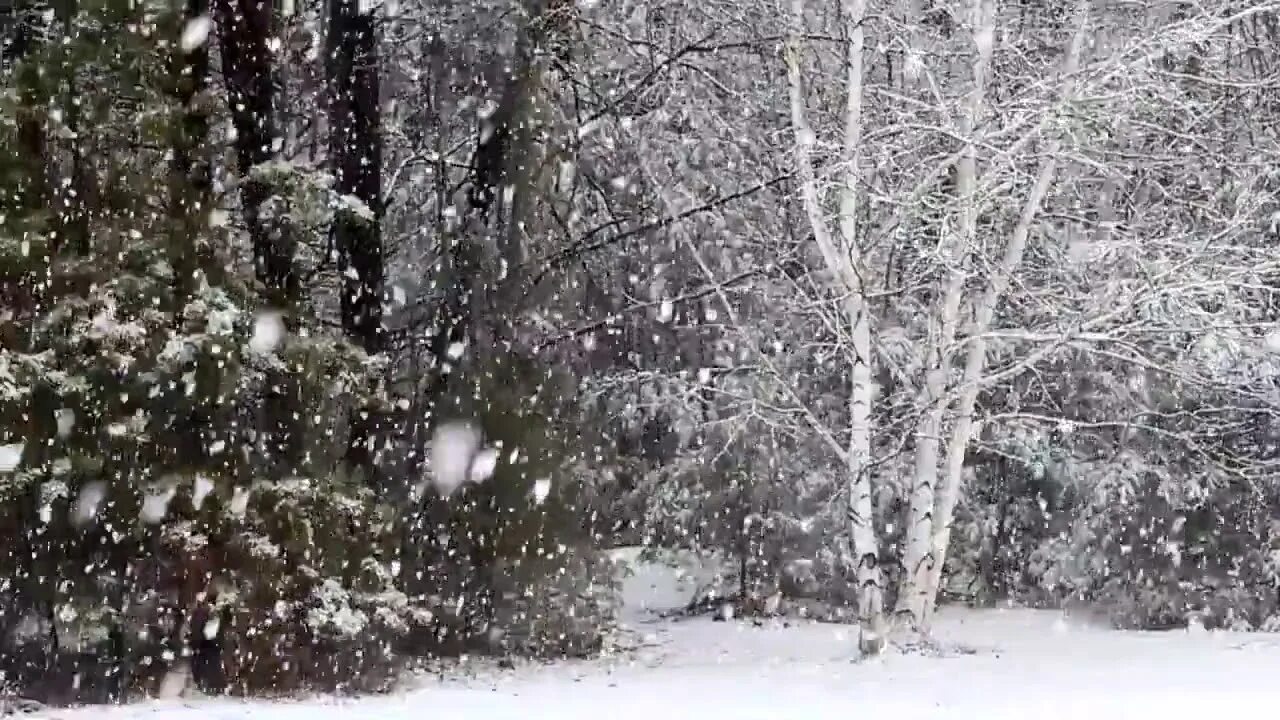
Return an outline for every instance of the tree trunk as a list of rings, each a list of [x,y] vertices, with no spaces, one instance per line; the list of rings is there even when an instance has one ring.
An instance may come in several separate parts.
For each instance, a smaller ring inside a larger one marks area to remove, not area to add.
[[[935,527],[932,538],[930,570],[928,580],[930,590],[922,619],[927,623],[935,608],[936,596],[949,543],[955,505],[959,499],[961,477],[968,444],[973,436],[973,415],[986,363],[986,345],[984,335],[990,327],[996,307],[1008,287],[1011,277],[1021,262],[1030,231],[1055,174],[1058,156],[1062,148],[1061,137],[1055,137],[1046,148],[1043,161],[1000,262],[989,278],[987,290],[977,301],[970,334],[962,383],[963,387],[957,406],[957,417],[948,444],[945,470],[934,510]],[[1069,99],[1074,95],[1074,75],[1078,67],[1089,14],[1089,0],[1082,0],[1079,9],[1079,22],[1064,63],[1064,98]]]
[[[884,647],[883,587],[879,562],[879,543],[874,524],[874,513],[869,465],[872,433],[870,411],[873,392],[871,364],[872,335],[869,308],[858,266],[860,261],[857,239],[857,191],[862,123],[865,0],[845,0],[842,6],[847,35],[846,54],[847,88],[843,145],[845,172],[839,190],[839,247],[825,218],[812,159],[815,136],[806,119],[801,63],[804,10],[804,0],[792,0],[792,15],[786,52],[792,123],[796,142],[796,172],[800,184],[801,198],[819,250],[829,271],[837,278],[845,294],[843,305],[851,358],[850,420],[848,449],[844,457],[848,503],[846,508],[857,589],[860,630],[859,650],[865,655],[878,654]]]
[[[170,168],[169,201],[170,225],[170,261],[174,269],[174,308],[179,313],[196,285],[198,274],[208,263],[201,263],[201,236],[211,204],[212,182],[211,167],[206,152],[209,118],[206,93],[209,67],[207,42],[185,49],[176,42],[171,67],[172,92],[179,110],[171,129],[172,162]],[[176,37],[183,35],[185,24],[206,14],[207,0],[185,0],[176,11]]]
[[[212,174],[207,148],[209,120],[207,91],[209,67],[208,43],[204,41],[188,48],[176,39],[184,36],[187,24],[206,16],[208,9],[207,0],[184,0],[174,11],[174,38],[170,82],[178,110],[171,129],[172,158],[169,177],[170,262],[174,268],[173,303],[176,321],[180,321],[187,301],[202,279],[202,272],[212,264],[206,259],[209,252],[201,247],[212,202]],[[177,610],[179,619],[169,640],[171,648],[179,662],[185,662],[191,651],[190,635],[185,620],[191,610],[186,598],[180,597]]]
[[[910,496],[906,546],[903,559],[904,573],[898,597],[898,614],[917,630],[927,630],[926,615],[935,600],[937,589],[931,582],[933,557],[931,550],[937,525],[938,474],[944,415],[947,407],[946,387],[951,368],[951,346],[955,339],[965,283],[970,265],[969,252],[976,242],[978,172],[975,133],[984,108],[988,74],[994,49],[995,0],[972,0],[971,25],[977,52],[973,65],[973,81],[960,122],[960,134],[966,144],[957,163],[956,200],[960,209],[958,231],[944,241],[948,246],[942,249],[948,263],[945,287],[932,322],[927,374],[922,396],[925,412],[915,437],[915,467]]]
[[[64,121],[71,134],[67,141],[71,167],[70,185],[61,189],[59,193],[61,199],[59,213],[60,233],[51,252],[55,253],[62,244],[68,244],[73,252],[82,256],[89,252],[89,224],[88,209],[94,199],[90,190],[89,176],[85,171],[82,151],[81,112],[77,88],[76,64],[69,54],[64,54],[60,70],[66,78],[66,90],[62,104],[64,111]],[[74,22],[79,0],[64,0],[57,6],[57,13],[62,24],[65,37],[73,37],[75,30]]]
[[[235,136],[234,147],[242,183],[241,198],[253,251],[256,277],[264,286],[269,304],[283,310],[291,307],[299,292],[299,280],[293,268],[294,243],[287,224],[269,222],[262,214],[262,205],[272,196],[273,188],[254,176],[254,169],[278,155],[277,100],[275,75],[268,43],[273,31],[273,4],[254,0],[213,0],[219,33],[223,73]]]
[[[333,231],[342,283],[341,301],[343,329],[370,355],[380,352],[382,341],[383,247],[381,233],[381,177],[382,155],[379,63],[374,10],[362,10],[359,0],[330,0],[327,46],[330,159],[335,177],[335,189],[345,200],[335,215]]]
[[[374,9],[364,9],[358,0],[330,0],[326,49],[329,114],[329,155],[341,203],[334,217],[332,230],[340,277],[341,314],[344,333],[370,356],[382,350],[383,326],[384,253],[381,232],[381,183],[382,151],[380,102],[380,70]],[[372,448],[377,422],[372,404],[362,403],[351,412],[346,465],[364,474],[366,481],[372,481],[374,462]]]
[[[275,16],[272,3],[249,0],[213,0],[221,52],[222,70],[235,137],[233,141],[240,178],[240,197],[253,252],[255,276],[262,288],[266,305],[291,323],[302,289],[294,261],[296,242],[292,227],[282,212],[270,218],[262,212],[265,204],[277,190],[256,171],[260,166],[278,157],[282,148],[279,135],[277,78],[269,42],[275,30]],[[266,380],[266,396],[253,423],[261,466],[256,470],[281,477],[297,472],[306,439],[294,417],[296,403],[289,396],[290,380],[287,372],[268,370]]]

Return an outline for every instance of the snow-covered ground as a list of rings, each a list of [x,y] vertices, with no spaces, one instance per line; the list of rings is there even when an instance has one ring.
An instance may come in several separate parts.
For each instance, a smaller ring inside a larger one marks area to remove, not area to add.
[[[578,719],[847,720],[851,717],[981,719],[1151,718],[1260,717],[1274,713],[1280,698],[1280,636],[1221,633],[1122,633],[1063,618],[1060,613],[1017,610],[943,612],[937,634],[945,644],[972,649],[974,654],[943,657],[898,653],[860,664],[852,661],[853,634],[849,628],[816,624],[719,623],[704,619],[675,621],[652,618],[651,612],[682,603],[709,574],[707,567],[695,567],[681,580],[668,570],[644,567],[627,582],[628,620],[645,638],[644,646],[625,657],[500,670],[487,665],[453,677],[416,679],[414,690],[387,697],[271,703],[220,699],[48,712],[44,717],[68,720],[434,720]]]

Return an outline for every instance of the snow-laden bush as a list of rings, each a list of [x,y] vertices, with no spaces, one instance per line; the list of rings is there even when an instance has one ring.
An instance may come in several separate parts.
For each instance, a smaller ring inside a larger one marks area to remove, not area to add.
[[[1184,626],[1193,613],[1209,628],[1256,629],[1275,627],[1280,577],[1275,549],[1280,540],[1270,516],[1280,504],[1275,492],[1221,479],[1180,480],[1150,472],[1127,475],[1114,471],[1120,464],[1096,479],[1085,478],[1071,494],[1071,499],[1057,510],[1053,525],[1062,531],[1041,533],[1037,544],[1019,565],[1020,573],[1008,587],[1009,597],[1038,602],[1087,602],[1107,611],[1117,627],[1155,629]]]
[[[538,657],[587,657],[602,650],[616,626],[621,576],[621,567],[604,554],[587,548],[564,548],[547,574],[531,573],[525,568],[501,570],[496,612],[497,641],[504,651]]]
[[[420,602],[411,601],[397,586],[393,563],[382,556],[393,541],[391,509],[379,504],[371,489],[337,474],[319,479],[298,477],[255,483],[244,512],[235,517],[237,532],[229,539],[220,595],[213,599],[214,612],[226,625],[220,630],[229,688],[243,693],[288,692],[302,687],[369,691],[386,687],[403,661],[398,646],[412,631],[430,626],[435,613]]]

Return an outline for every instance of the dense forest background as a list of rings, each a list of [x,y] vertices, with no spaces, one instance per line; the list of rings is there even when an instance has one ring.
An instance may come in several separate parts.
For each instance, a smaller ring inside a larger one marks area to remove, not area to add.
[[[789,614],[861,625],[860,652],[877,653],[897,633],[926,632],[937,601],[1095,606],[1125,628],[1185,625],[1280,631],[1280,3],[1099,0],[371,0],[0,0],[0,684],[45,701],[111,701],[155,693],[177,672],[208,692],[276,694],[304,688],[381,689],[415,659],[470,653],[586,656],[612,643],[619,572],[602,551],[625,544],[718,555],[728,571],[715,599],[746,615]]]

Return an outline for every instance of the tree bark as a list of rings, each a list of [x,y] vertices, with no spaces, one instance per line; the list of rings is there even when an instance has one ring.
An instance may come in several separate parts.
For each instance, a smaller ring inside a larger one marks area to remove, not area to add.
[[[962,390],[957,406],[957,418],[948,442],[945,470],[936,500],[926,601],[922,618],[927,624],[936,607],[936,597],[949,542],[955,506],[959,498],[961,477],[968,444],[972,438],[974,409],[986,366],[986,344],[984,335],[990,327],[996,307],[1007,289],[1012,275],[1021,263],[1031,228],[1055,175],[1058,157],[1062,149],[1061,137],[1055,137],[1048,145],[1035,181],[1025,201],[1018,221],[998,265],[988,281],[987,291],[977,300],[964,369]],[[1088,23],[1089,1],[1081,0],[1078,25],[1064,62],[1064,98],[1069,99],[1074,96],[1074,75],[1077,70]]]
[[[951,369],[951,347],[955,339],[965,283],[970,269],[970,252],[976,242],[978,172],[975,133],[984,107],[988,76],[994,48],[995,0],[974,0],[971,9],[971,25],[977,53],[973,65],[973,81],[960,122],[960,134],[966,143],[956,167],[956,199],[960,209],[956,232],[948,239],[944,254],[948,263],[945,286],[935,315],[930,322],[931,333],[926,378],[921,400],[926,411],[915,435],[915,463],[910,495],[906,545],[903,559],[904,573],[898,599],[897,614],[917,629],[925,629],[926,608],[931,605],[936,589],[930,586],[932,554],[930,550],[936,522],[935,508],[938,486],[938,475],[944,416],[948,403],[946,388]]]
[[[851,357],[850,420],[848,451],[845,456],[848,500],[846,511],[856,572],[860,632],[859,649],[865,655],[877,654],[884,648],[883,586],[879,561],[879,542],[875,528],[869,464],[872,434],[870,409],[873,392],[871,368],[872,335],[869,308],[859,270],[860,255],[857,243],[857,188],[862,127],[864,30],[862,25],[866,12],[865,0],[845,0],[842,6],[848,39],[846,45],[846,101],[843,146],[845,171],[839,190],[839,247],[826,221],[811,156],[816,138],[806,119],[800,57],[804,9],[804,0],[793,0],[787,52],[791,118],[796,141],[796,170],[800,183],[801,198],[819,250],[829,270],[838,279],[845,294],[843,313],[848,332]]]
[[[200,261],[204,253],[201,249],[212,201],[212,172],[207,150],[209,121],[207,90],[209,67],[208,45],[204,42],[188,48],[175,40],[183,35],[186,24],[207,15],[207,0],[183,0],[174,10],[174,38],[170,82],[178,113],[173,120],[170,133],[172,157],[169,178],[170,262],[174,269],[173,307],[176,321],[180,320],[187,301],[201,279],[201,271],[211,263]],[[190,609],[180,596],[177,610],[178,618],[169,641],[179,663],[189,657],[191,646],[188,626],[185,621]]]
[[[269,44],[277,26],[273,3],[256,0],[213,0],[213,9],[218,29],[222,71],[235,136],[233,141],[240,178],[240,197],[252,248],[255,274],[268,308],[280,313],[289,325],[302,292],[301,281],[295,266],[296,238],[286,216],[267,217],[263,206],[278,190],[256,172],[259,167],[278,157],[282,149],[278,123],[279,84]],[[287,394],[291,384],[287,372],[268,370],[266,380],[267,392],[254,425],[262,472],[285,475],[297,472],[305,439],[294,418],[295,403]]]
[[[274,13],[272,3],[256,0],[213,0],[219,35],[222,69],[235,136],[234,145],[242,183],[241,198],[253,252],[256,276],[266,292],[268,303],[282,311],[291,307],[299,292],[299,281],[293,265],[294,243],[288,226],[282,222],[272,222],[263,216],[262,208],[274,189],[254,175],[254,169],[278,155],[277,100],[275,72],[268,43],[273,31]]]
[[[206,91],[208,86],[209,58],[206,42],[187,50],[175,42],[170,71],[171,90],[179,112],[171,127],[170,138],[172,153],[169,181],[170,261],[174,268],[174,307],[179,313],[197,283],[198,273],[209,263],[201,263],[201,234],[211,207],[212,187],[211,165],[206,151],[209,120]],[[182,35],[184,24],[207,13],[207,0],[183,0],[175,10],[175,37]]]
[[[329,149],[337,193],[345,199],[334,219],[333,231],[342,283],[341,301],[342,323],[347,335],[371,355],[380,351],[382,343],[383,249],[380,220],[382,212],[381,191],[382,146],[380,105],[380,71],[374,10],[362,10],[358,0],[331,0],[329,7],[329,33],[327,39],[327,69],[329,88]]]
[[[383,349],[383,326],[384,252],[381,231],[381,185],[382,151],[380,100],[380,70],[374,9],[362,9],[359,0],[329,0],[327,62],[330,161],[341,203],[334,217],[332,232],[338,259],[342,324],[345,334],[371,356]],[[346,462],[349,468],[361,471],[370,480],[374,469],[372,446],[377,423],[372,406],[364,402],[352,410]]]

